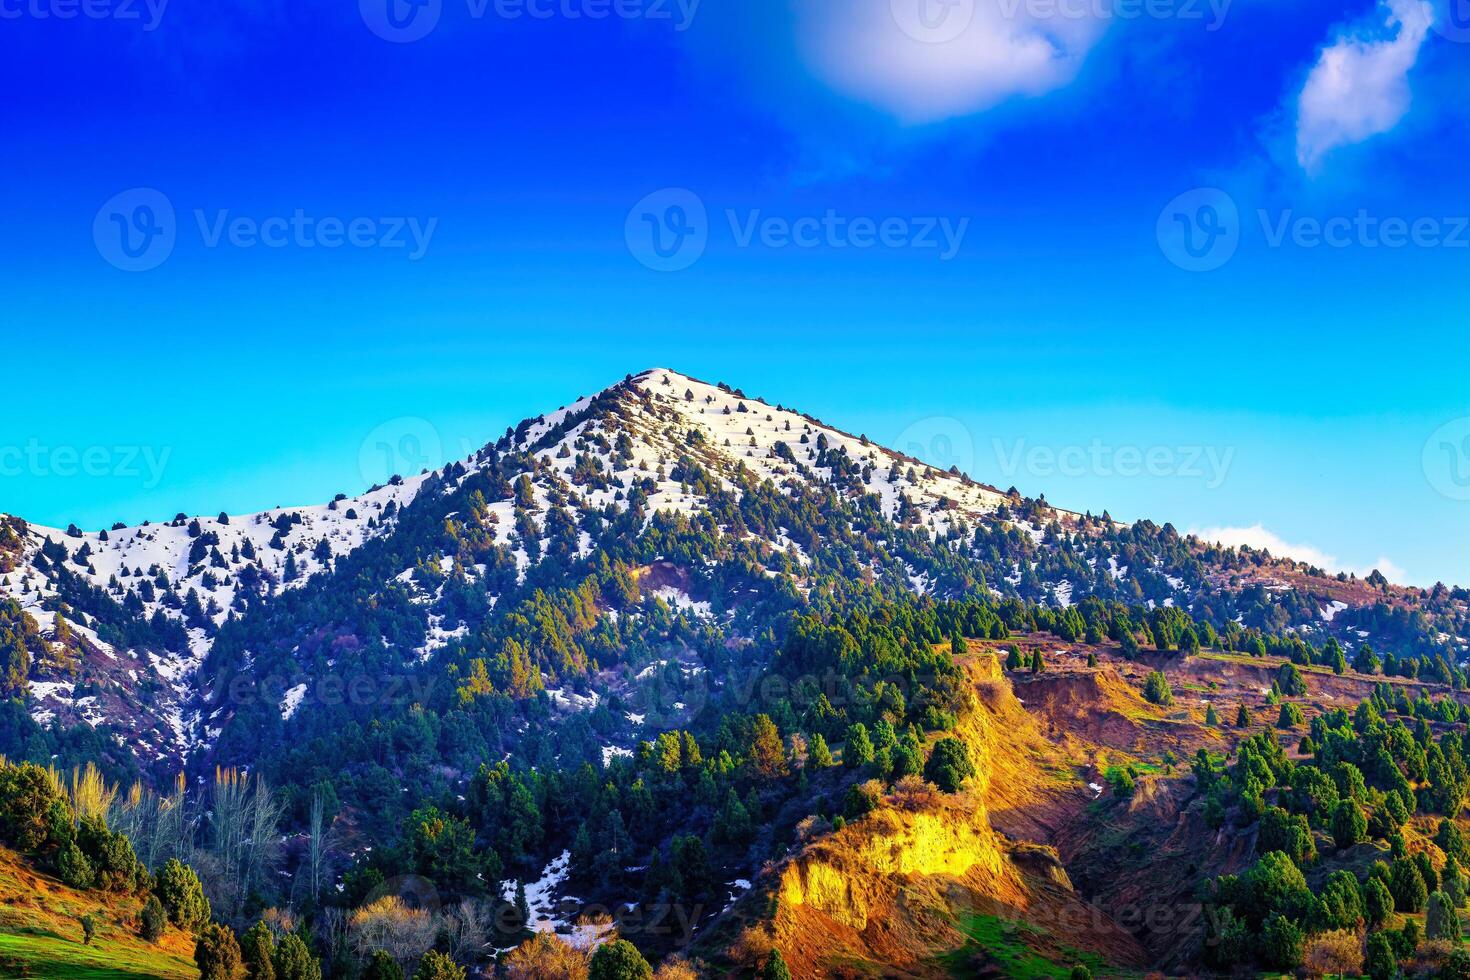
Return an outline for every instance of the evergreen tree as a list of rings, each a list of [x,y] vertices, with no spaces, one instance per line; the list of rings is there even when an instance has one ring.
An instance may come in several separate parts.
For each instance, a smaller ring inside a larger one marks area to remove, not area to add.
[[[1211,727],[1219,727],[1219,720],[1213,704],[1209,704],[1206,709],[1205,724]]]
[[[965,780],[975,774],[975,768],[968,749],[964,742],[956,738],[946,737],[937,741],[924,768],[924,777],[945,793],[958,792]]]
[[[1299,706],[1290,702],[1282,702],[1276,727],[1287,730],[1297,728],[1305,723],[1305,719]]]
[[[779,949],[773,948],[762,972],[762,980],[792,980],[792,975]]]
[[[1428,890],[1423,877],[1414,862],[1407,858],[1399,858],[1392,863],[1388,885],[1397,911],[1412,914],[1423,910],[1428,898]]]
[[[1244,728],[1249,727],[1252,723],[1252,718],[1248,709],[1244,703],[1240,703],[1235,723],[1237,728]]]
[[[1367,938],[1363,972],[1372,980],[1393,980],[1398,974],[1398,963],[1388,936],[1381,932],[1373,932]]]
[[[156,895],[150,895],[142,910],[140,918],[140,934],[147,942],[156,943],[165,933],[168,921],[167,913]]]
[[[1448,894],[1443,891],[1435,891],[1428,898],[1425,929],[1426,935],[1430,940],[1447,940],[1458,943],[1462,937],[1456,907]]]
[[[1384,881],[1376,877],[1370,877],[1363,885],[1363,899],[1367,921],[1371,926],[1380,927],[1386,923],[1395,910],[1393,897]]]
[[[1169,707],[1173,705],[1173,698],[1167,679],[1161,671],[1151,671],[1146,677],[1143,689],[1143,695],[1146,700],[1154,704],[1164,707]]]
[[[369,960],[362,975],[361,980],[404,980],[403,970],[392,956],[384,950],[375,950]]]
[[[1361,808],[1353,800],[1345,799],[1339,801],[1332,813],[1331,829],[1335,845],[1340,849],[1351,847],[1365,840],[1367,831],[1367,820]]]
[[[158,874],[154,890],[167,911],[170,922],[180,929],[191,931],[209,920],[211,909],[196,873],[188,866],[171,857],[165,864]],[[229,941],[235,941],[232,932]]]
[[[651,980],[653,973],[650,965],[639,950],[628,941],[621,939],[599,946],[589,961],[588,980]]]
[[[286,935],[276,947],[273,959],[273,966],[276,980],[321,980],[321,966],[301,937],[294,932]],[[463,980],[463,971],[459,979]]]
[[[845,766],[850,769],[858,768],[869,765],[873,762],[875,750],[865,725],[860,722],[849,725],[846,733],[843,760]]]
[[[240,937],[241,955],[249,980],[275,980],[274,958],[276,951],[274,935],[264,921],[259,921]]]
[[[1271,917],[1265,924],[1263,932],[1263,958],[1267,965],[1277,970],[1288,971],[1295,970],[1302,963],[1305,938],[1302,929],[1290,920],[1279,914]]]
[[[456,964],[452,958],[445,954],[432,950],[424,954],[414,975],[412,980],[466,980],[466,970]]]
[[[807,763],[809,767],[820,769],[832,766],[834,762],[828,745],[821,733],[814,733],[808,743]]]
[[[227,925],[208,923],[200,930],[196,942],[194,959],[202,980],[236,980],[242,968],[240,949],[233,931]]]

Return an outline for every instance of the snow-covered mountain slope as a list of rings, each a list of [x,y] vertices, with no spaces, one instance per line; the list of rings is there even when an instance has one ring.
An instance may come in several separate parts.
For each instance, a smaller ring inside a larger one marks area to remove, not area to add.
[[[198,718],[194,680],[220,623],[244,606],[245,593],[268,596],[300,585],[333,561],[392,528],[400,509],[411,505],[430,474],[419,474],[318,506],[276,509],[247,515],[179,516],[165,522],[95,531],[49,528],[5,517],[13,533],[7,565],[0,565],[0,595],[15,598],[48,638],[56,638],[60,615],[75,655],[71,671],[37,668],[28,709],[39,723],[113,723],[145,758],[171,757],[208,736]],[[677,456],[693,453],[731,488],[741,470],[775,484],[834,480],[833,467],[817,465],[820,453],[842,451],[859,469],[863,489],[880,497],[889,517],[907,505],[936,535],[947,532],[954,521],[988,515],[1007,498],[996,490],[909,458],[790,410],[664,369],[655,369],[524,424],[495,449],[531,453],[544,468],[526,472],[541,511],[557,487],[579,487],[578,509],[620,508],[636,484],[646,490],[649,511],[697,512],[705,503],[671,472]],[[106,628],[121,614],[160,626],[150,643],[133,644]],[[436,623],[419,655],[426,656],[458,634]],[[490,520],[512,527],[514,500],[490,501]],[[94,603],[67,602],[81,590],[96,590]],[[465,461],[472,472],[489,448]],[[530,561],[523,547],[515,555],[523,570]],[[163,639],[171,625],[176,642]]]
[[[66,670],[31,684],[30,714],[43,724],[59,716],[65,723],[109,721],[131,732],[133,745],[154,758],[177,753],[190,744],[195,723],[187,704],[196,692],[191,682],[210,648],[215,630],[242,601],[244,589],[263,594],[298,586],[332,561],[392,527],[394,513],[411,502],[426,477],[419,475],[321,506],[279,509],[241,516],[222,514],[92,532],[44,527],[1,516],[12,530],[9,569],[0,579],[0,595],[14,598],[50,640],[58,637],[58,616],[65,620],[61,636],[70,633],[78,668],[90,664],[94,675],[112,678],[112,683],[91,683],[80,689]],[[79,587],[92,589],[135,617],[174,625],[181,642],[148,644],[149,649],[106,638],[107,608],[80,609],[64,601],[60,587],[62,578],[70,579],[69,595]]]
[[[28,711],[40,723],[112,725],[119,739],[144,760],[174,760],[212,742],[234,713],[202,673],[221,627],[246,610],[279,602],[350,557],[382,550],[363,589],[395,589],[419,609],[419,638],[380,641],[414,669],[483,626],[484,611],[444,595],[449,573],[488,610],[549,554],[572,560],[592,553],[609,516],[640,506],[645,529],[659,513],[697,518],[743,493],[763,486],[845,523],[841,562],[825,564],[824,574],[880,578],[916,592],[944,592],[984,581],[995,595],[1066,606],[1087,597],[1147,606],[1179,605],[1218,621],[1270,616],[1272,628],[1294,623],[1304,636],[1335,631],[1349,647],[1370,635],[1354,616],[1376,603],[1413,612],[1418,598],[1333,579],[1289,563],[1215,549],[1146,522],[1131,528],[1054,508],[924,464],[790,409],[665,369],[654,369],[518,426],[467,459],[320,506],[194,518],[93,532],[36,527],[15,518],[0,518],[0,598],[14,599],[62,653],[32,660]],[[772,581],[813,565],[810,542],[830,546],[834,537],[764,523],[755,559]],[[715,559],[705,554],[692,567],[659,569],[645,584],[671,608],[708,620],[730,602],[691,597],[685,586]],[[313,700],[293,676],[290,689],[272,696],[270,710],[287,722]],[[250,671],[259,646],[239,642],[226,672]],[[1467,632],[1453,614],[1435,621],[1449,649]],[[293,629],[309,632],[330,624],[292,621]],[[923,556],[902,539],[932,542]],[[1389,614],[1367,625],[1398,628]],[[1451,596],[1444,608],[1463,611],[1464,602]],[[289,645],[272,662],[298,657]],[[789,594],[806,595],[807,583],[795,582]],[[1234,602],[1253,589],[1250,607]]]

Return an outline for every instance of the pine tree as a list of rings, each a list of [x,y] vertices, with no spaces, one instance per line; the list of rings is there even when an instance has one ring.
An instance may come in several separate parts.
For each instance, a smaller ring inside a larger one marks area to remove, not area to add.
[[[859,722],[851,725],[847,730],[843,755],[843,761],[846,768],[853,769],[868,765],[873,762],[875,750],[868,733],[866,726]]]
[[[274,936],[264,921],[259,921],[240,937],[241,955],[249,980],[275,980],[274,960],[275,952]]]
[[[1246,705],[1243,702],[1239,707],[1235,723],[1237,728],[1244,728],[1249,727],[1252,723],[1252,717]]]
[[[241,970],[241,953],[233,931],[227,925],[208,923],[200,930],[196,943],[194,959],[202,980],[235,980]]]
[[[762,980],[792,980],[792,975],[779,949],[773,948],[761,974]]]
[[[1213,704],[1208,704],[1205,717],[1205,725],[1212,727],[1219,727],[1219,720]]]
[[[814,733],[811,737],[808,744],[807,765],[812,768],[820,769],[829,767],[833,765],[833,759],[828,745],[821,733]]]
[[[1169,707],[1173,705],[1173,698],[1167,679],[1161,671],[1151,671],[1146,677],[1143,692],[1144,698],[1151,703],[1164,707]]]

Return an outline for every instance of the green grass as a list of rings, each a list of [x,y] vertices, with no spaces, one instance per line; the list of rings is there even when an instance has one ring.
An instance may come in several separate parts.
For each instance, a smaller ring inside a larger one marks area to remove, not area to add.
[[[199,973],[192,960],[192,940],[171,928],[160,944],[150,944],[134,933],[139,900],[132,896],[117,896],[95,891],[75,891],[30,867],[8,851],[0,848],[0,977],[46,980],[197,980]],[[79,917],[88,913],[93,915],[97,930],[92,945],[84,945]]]
[[[969,939],[966,946],[941,958],[941,965],[955,977],[973,976],[972,959],[981,952],[996,965],[1004,975],[1015,980],[1040,980],[1066,977],[1074,965],[1083,964],[1096,975],[1122,977],[1130,974],[1109,966],[1103,958],[1094,953],[1083,953],[1065,945],[1056,945],[1058,959],[1050,960],[1030,946],[1023,937],[1027,936],[1040,940],[1047,936],[1046,930],[1032,924],[1002,919],[991,915],[976,914],[964,918],[959,925]]]
[[[0,932],[0,975],[26,977],[48,980],[135,980],[139,978],[163,978],[167,980],[196,980],[198,972],[194,964],[160,951],[145,951],[132,944],[124,945],[108,934],[111,930],[104,928],[91,947],[81,944],[79,926],[77,937],[59,936],[49,930],[27,929]]]

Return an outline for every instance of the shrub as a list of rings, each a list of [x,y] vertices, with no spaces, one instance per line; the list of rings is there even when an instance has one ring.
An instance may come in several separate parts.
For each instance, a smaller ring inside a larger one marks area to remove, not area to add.
[[[1446,959],[1437,974],[1438,980],[1470,980],[1470,951],[1460,947],[1453,950]]]
[[[151,943],[157,942],[163,935],[166,929],[168,920],[166,911],[157,897],[151,894],[142,909],[140,934],[147,941]]]
[[[1319,977],[1333,974],[1346,975],[1357,975],[1362,973],[1363,953],[1357,933],[1349,930],[1335,930],[1316,935],[1307,940],[1304,951],[1303,964],[1310,975]]]
[[[554,978],[570,980],[586,980],[588,973],[588,955],[583,951],[578,949],[551,933],[543,932],[524,942],[505,958],[505,972],[508,980],[550,980]]]
[[[792,975],[779,949],[773,948],[762,973],[762,980],[792,980]]]

